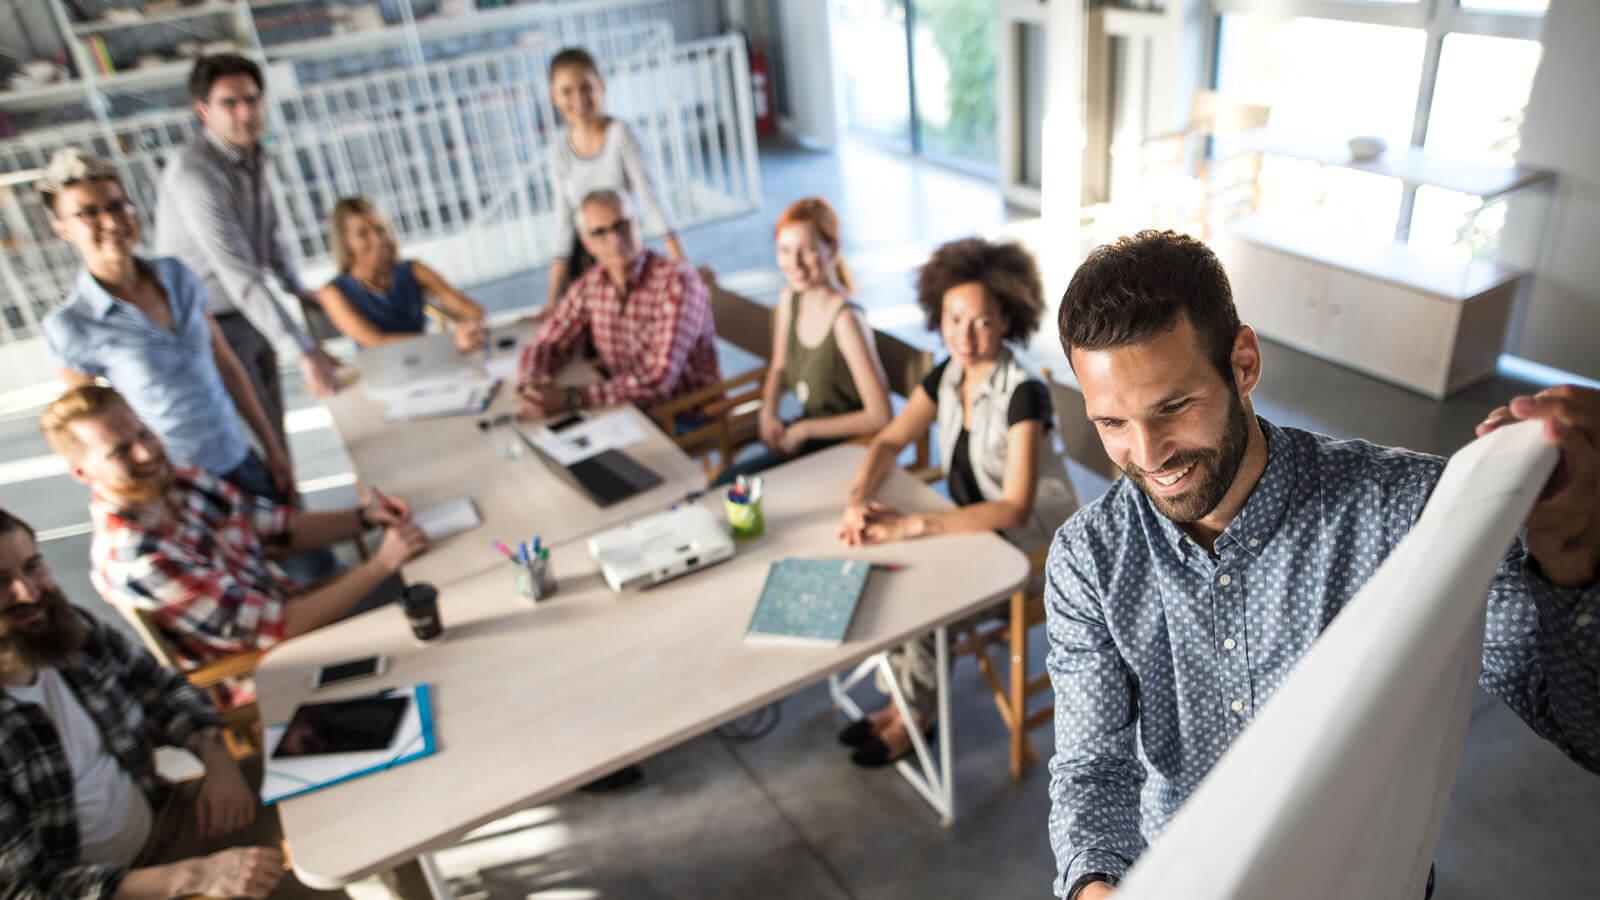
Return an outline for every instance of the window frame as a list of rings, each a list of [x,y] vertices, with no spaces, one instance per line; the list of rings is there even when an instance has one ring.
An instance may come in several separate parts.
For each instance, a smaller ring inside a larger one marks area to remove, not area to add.
[[[1410,144],[1419,148],[1425,145],[1445,36],[1455,33],[1540,41],[1545,14],[1462,9],[1458,0],[1418,0],[1414,3],[1383,2],[1379,0],[1209,0],[1213,36],[1207,57],[1210,71],[1206,73],[1206,83],[1215,87],[1220,67],[1222,15],[1227,14],[1257,14],[1281,18],[1308,17],[1420,29],[1426,36]],[[1396,223],[1396,239],[1402,239],[1409,232],[1416,198],[1416,186],[1405,186]]]

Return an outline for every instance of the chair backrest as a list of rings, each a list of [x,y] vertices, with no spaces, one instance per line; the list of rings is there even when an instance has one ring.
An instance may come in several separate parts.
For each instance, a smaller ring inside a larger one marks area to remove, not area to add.
[[[343,337],[320,304],[307,302],[302,296],[299,300],[299,306],[310,336],[320,344]]]
[[[1048,386],[1060,427],[1060,434],[1067,457],[1111,482],[1122,474],[1106,454],[1098,433],[1087,417],[1085,401],[1080,392],[1053,377],[1048,369],[1043,369],[1042,374]]]
[[[1266,125],[1270,116],[1271,107],[1237,101],[1210,89],[1197,92],[1192,106],[1189,129],[1197,133],[1214,136],[1223,136],[1243,133]]]
[[[934,356],[932,352],[916,346],[890,333],[877,329],[872,329],[878,355],[884,367],[888,387],[891,392],[910,399],[914,387],[920,384],[934,366]]]
[[[718,337],[739,349],[765,360],[771,357],[774,310],[767,305],[713,284],[710,294],[712,312]]]
[[[175,651],[147,611],[134,606],[120,604],[111,604],[120,613],[157,661],[167,668],[178,670],[182,670]]]

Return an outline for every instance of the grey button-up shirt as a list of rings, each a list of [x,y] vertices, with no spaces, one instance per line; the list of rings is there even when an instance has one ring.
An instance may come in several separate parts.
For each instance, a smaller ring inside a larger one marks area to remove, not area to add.
[[[1217,540],[1213,557],[1158,511],[1139,488],[1123,478],[1059,529],[1047,564],[1048,671],[1055,691],[1056,753],[1050,763],[1050,837],[1059,872],[1054,890],[1062,895],[1090,872],[1119,877],[1162,829],[1339,611],[1351,600],[1415,523],[1444,466],[1437,457],[1273,426],[1262,420],[1268,444],[1268,466],[1240,513]],[[1481,682],[1538,732],[1585,767],[1600,774],[1600,585],[1582,591],[1553,587],[1535,574],[1519,540],[1500,566],[1489,590]]]
[[[89,376],[106,378],[151,430],[159,435],[172,457],[192,461],[218,477],[242,464],[250,451],[231,395],[227,392],[213,356],[212,335],[203,284],[177,259],[158,258],[139,262],[160,282],[168,301],[173,327],[161,327],[136,306],[111,296],[87,270],[82,270],[70,298],[47,315],[42,326],[48,347],[61,365]]]
[[[272,196],[270,164],[259,147],[249,155],[203,128],[200,134],[168,161],[162,174],[160,195],[155,216],[155,246],[159,254],[176,256],[203,280],[213,313],[220,315],[236,312],[243,315],[275,348],[295,347],[304,353],[317,345],[277,299],[267,285],[268,273],[275,274],[284,290],[294,294],[304,293],[287,241],[283,237]]]

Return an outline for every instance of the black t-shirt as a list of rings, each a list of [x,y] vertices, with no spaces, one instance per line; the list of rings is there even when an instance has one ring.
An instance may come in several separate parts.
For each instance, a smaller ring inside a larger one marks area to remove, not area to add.
[[[1053,417],[1053,407],[1047,386],[1041,381],[1031,378],[1017,386],[1012,395],[1007,412],[1007,426],[1013,426],[1023,421],[1036,420],[1044,422],[1048,429]],[[976,480],[969,453],[969,430],[963,427],[955,445],[951,469],[946,475],[951,500],[960,507],[984,501]],[[948,359],[934,368],[922,382],[922,387],[937,405],[939,397],[939,385],[949,361]]]

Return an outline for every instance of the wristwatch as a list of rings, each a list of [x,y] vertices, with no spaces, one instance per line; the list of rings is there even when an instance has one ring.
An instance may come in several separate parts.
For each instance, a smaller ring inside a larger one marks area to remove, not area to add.
[[[1080,876],[1068,889],[1065,894],[1066,900],[1076,900],[1084,889],[1092,883],[1103,882],[1112,887],[1118,886],[1119,880],[1114,876],[1103,873],[1091,872]]]
[[[579,387],[570,385],[565,387],[565,407],[567,412],[572,413],[578,412],[583,407],[583,395],[582,391]]]

